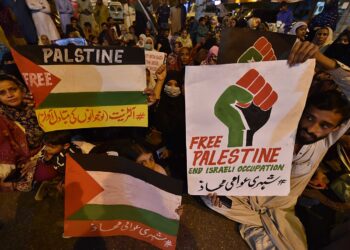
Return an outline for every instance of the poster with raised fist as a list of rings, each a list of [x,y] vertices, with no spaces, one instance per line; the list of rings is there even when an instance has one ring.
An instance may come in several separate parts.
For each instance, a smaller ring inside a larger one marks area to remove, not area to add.
[[[295,36],[272,32],[266,32],[258,31],[242,28],[223,29],[222,34],[218,58],[218,64],[237,63],[244,63],[266,61],[282,60],[287,59],[288,55],[296,40]]]
[[[290,67],[285,60],[237,64],[192,66],[186,67],[185,91],[186,105],[186,137],[188,190],[191,195],[204,195],[215,192],[219,195],[255,195],[259,196],[280,195],[287,195],[290,190],[290,176],[296,131],[306,100],[307,95],[312,79],[315,62],[311,60],[297,66]]]

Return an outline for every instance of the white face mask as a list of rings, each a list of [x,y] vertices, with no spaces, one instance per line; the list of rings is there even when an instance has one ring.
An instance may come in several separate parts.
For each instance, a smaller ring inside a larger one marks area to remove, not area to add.
[[[169,97],[176,97],[180,95],[181,93],[181,91],[179,87],[166,85],[165,84],[164,91]]]
[[[152,50],[152,45],[150,44],[145,44],[144,47],[145,50]]]

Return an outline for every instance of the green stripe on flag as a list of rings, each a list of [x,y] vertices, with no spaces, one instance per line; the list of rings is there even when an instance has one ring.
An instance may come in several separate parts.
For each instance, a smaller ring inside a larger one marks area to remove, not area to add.
[[[128,105],[143,104],[147,104],[147,96],[140,91],[122,91],[118,92],[88,92],[66,93],[51,93],[39,107],[39,109],[46,108],[51,108],[74,107],[86,107],[107,106]]]
[[[177,235],[179,225],[179,221],[177,220],[167,218],[157,213],[147,210],[131,206],[123,205],[108,205],[88,204],[83,206],[80,210],[69,217],[68,220],[124,220],[137,221],[153,228],[161,232],[171,235]]]

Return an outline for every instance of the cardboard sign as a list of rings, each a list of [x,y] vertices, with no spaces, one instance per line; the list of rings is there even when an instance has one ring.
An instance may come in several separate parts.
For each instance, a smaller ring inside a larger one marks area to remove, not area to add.
[[[296,131],[305,103],[309,87],[311,83],[315,64],[314,60],[310,60],[305,63],[290,68],[285,61],[277,61],[253,63],[217,65],[194,67],[186,67],[186,83],[185,87],[186,99],[186,124],[187,168],[189,193],[193,195],[204,195],[215,192],[219,195],[288,195],[290,187],[290,176]],[[203,103],[197,100],[206,100]]]

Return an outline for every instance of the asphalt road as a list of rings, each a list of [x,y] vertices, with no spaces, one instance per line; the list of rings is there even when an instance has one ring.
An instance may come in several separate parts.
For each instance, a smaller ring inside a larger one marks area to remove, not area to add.
[[[100,238],[72,238],[66,239],[62,238],[63,228],[63,199],[50,197],[40,202],[34,200],[34,192],[25,193],[15,192],[10,193],[0,193],[0,249],[5,250],[9,249],[14,250],[27,250],[31,249],[35,250],[48,249],[52,250],[61,249],[67,250],[70,249],[102,249],[157,249],[147,243],[124,236],[120,236]],[[181,217],[177,241],[177,249],[226,249],[245,250],[249,248],[241,237],[238,230],[237,223],[231,221],[209,209],[197,198],[188,196],[183,196],[184,211]]]

